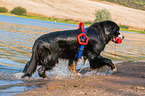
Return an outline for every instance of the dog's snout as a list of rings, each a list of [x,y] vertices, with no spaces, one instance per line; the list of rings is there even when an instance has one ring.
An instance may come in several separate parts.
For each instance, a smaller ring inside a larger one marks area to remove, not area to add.
[[[122,41],[125,37],[124,36],[120,34],[120,35],[117,36],[120,37]]]

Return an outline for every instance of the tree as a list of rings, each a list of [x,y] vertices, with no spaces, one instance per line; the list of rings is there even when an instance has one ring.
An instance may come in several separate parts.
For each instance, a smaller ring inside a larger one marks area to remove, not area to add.
[[[25,15],[27,12],[25,8],[19,7],[17,7],[10,11],[12,14],[19,15]]]
[[[7,13],[8,11],[8,9],[4,7],[0,7],[0,13]]]

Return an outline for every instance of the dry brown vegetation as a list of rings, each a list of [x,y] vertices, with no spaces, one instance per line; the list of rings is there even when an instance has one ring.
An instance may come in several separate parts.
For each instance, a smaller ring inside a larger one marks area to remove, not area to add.
[[[68,19],[82,21],[91,21],[91,22],[95,20],[95,11],[100,9],[104,9],[105,8],[111,12],[112,16],[112,18],[116,23],[124,25],[131,26],[132,28],[136,28],[142,30],[144,30],[145,28],[145,11],[134,9],[126,7],[112,3],[107,2],[103,1],[99,1],[83,0],[0,0],[0,7],[4,7],[8,8],[9,11],[16,7],[20,6],[26,8],[27,12],[32,14],[40,14],[43,16],[54,18],[63,19]]]

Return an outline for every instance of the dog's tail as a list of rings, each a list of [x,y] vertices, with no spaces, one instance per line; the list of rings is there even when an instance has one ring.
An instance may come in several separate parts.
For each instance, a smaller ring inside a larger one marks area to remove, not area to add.
[[[24,78],[27,76],[29,77],[33,75],[32,74],[36,71],[37,66],[39,62],[38,49],[38,42],[35,42],[32,49],[32,55],[30,61],[27,62],[25,66],[23,71],[21,71],[25,74],[21,77]]]

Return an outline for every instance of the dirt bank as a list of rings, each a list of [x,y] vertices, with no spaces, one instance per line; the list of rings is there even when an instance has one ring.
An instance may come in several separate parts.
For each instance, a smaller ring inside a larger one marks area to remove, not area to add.
[[[63,19],[69,19],[83,21],[94,21],[95,17],[95,11],[97,10],[106,8],[107,9],[111,12],[113,20],[120,24],[131,26],[135,28],[140,28],[138,29],[144,30],[145,28],[145,11],[143,11],[126,7],[111,3],[101,1],[99,2],[95,0],[94,1],[88,0],[0,0],[0,6],[8,8],[10,10],[12,10],[14,7],[21,6],[27,9],[27,10],[29,14],[31,13],[40,14],[44,16],[56,18]]]
[[[57,80],[53,82],[49,83],[41,88],[34,89],[21,94],[15,95],[16,96],[41,96],[39,95],[46,96],[85,96],[83,95],[90,96],[144,96],[145,94],[145,62],[126,62],[128,63],[119,64],[117,65],[118,71],[108,76],[96,76],[94,75],[80,78],[76,79],[68,80]]]

